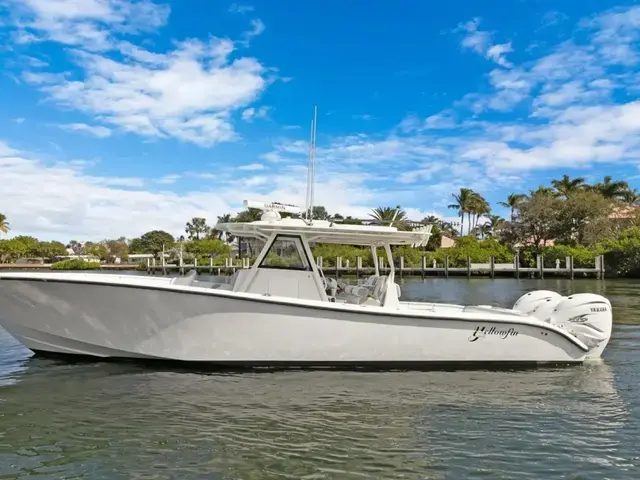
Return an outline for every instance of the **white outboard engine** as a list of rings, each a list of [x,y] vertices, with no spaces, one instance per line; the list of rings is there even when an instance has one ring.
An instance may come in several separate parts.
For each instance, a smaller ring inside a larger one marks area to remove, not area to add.
[[[518,299],[513,307],[514,310],[560,327],[575,336],[591,349],[586,357],[599,357],[608,343],[611,335],[613,322],[611,305],[608,299],[597,294],[585,293],[576,294],[566,297],[552,291],[541,290],[527,293]]]
[[[606,346],[611,336],[613,323],[611,302],[603,296],[590,293],[581,293],[569,296],[562,300],[553,311],[551,317],[551,323],[561,327],[574,335],[584,343],[590,350],[588,357],[599,357]]]
[[[553,310],[564,297],[556,292],[545,290],[539,290],[530,292],[520,297],[513,306],[513,309],[526,315],[530,315],[542,321],[549,321]]]

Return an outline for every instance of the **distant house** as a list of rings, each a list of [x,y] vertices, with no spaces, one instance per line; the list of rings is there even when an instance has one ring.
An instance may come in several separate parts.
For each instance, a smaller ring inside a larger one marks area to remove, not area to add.
[[[451,248],[455,246],[456,240],[444,234],[442,234],[441,237],[440,244],[439,248]]]
[[[535,244],[535,241],[533,237],[528,238],[525,242],[518,242],[513,245],[516,248],[522,248],[526,246],[533,245]],[[552,247],[556,244],[555,243],[554,239],[548,239],[543,243],[542,247]]]
[[[617,205],[613,207],[611,212],[608,216],[609,219],[624,220],[636,217],[640,214],[639,207],[632,205]]]
[[[71,253],[73,254],[55,256],[54,259],[57,261],[73,259],[80,259],[91,262],[100,262],[100,258],[92,255],[78,255]],[[71,249],[67,249],[68,252]]]

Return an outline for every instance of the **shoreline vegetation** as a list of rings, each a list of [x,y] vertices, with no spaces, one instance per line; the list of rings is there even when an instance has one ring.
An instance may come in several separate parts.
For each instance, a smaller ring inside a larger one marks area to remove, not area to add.
[[[491,205],[482,195],[466,187],[451,195],[452,203],[447,207],[455,211],[461,221],[453,223],[431,216],[418,221],[410,220],[400,206],[374,208],[367,219],[358,219],[337,214],[330,215],[322,205],[313,208],[313,219],[355,224],[392,225],[400,229],[410,229],[418,225],[433,224],[432,237],[425,248],[395,247],[393,251],[397,269],[400,257],[406,270],[423,270],[432,268],[469,269],[470,264],[511,264],[525,272],[529,269],[558,269],[571,272],[586,269],[605,271],[607,277],[621,276],[640,277],[640,194],[624,181],[616,181],[607,175],[601,182],[590,184],[581,177],[572,178],[565,175],[560,179],[552,180],[550,186],[541,186],[526,193],[512,193],[500,205],[509,210],[509,218],[505,219],[492,213]],[[20,259],[37,259],[45,263],[55,262],[50,268],[56,270],[125,269],[129,267],[145,270],[152,264],[137,260],[134,255],[147,254],[159,259],[165,251],[165,264],[197,265],[204,268],[236,266],[255,259],[261,245],[252,239],[236,239],[208,225],[205,218],[197,217],[185,223],[185,235],[175,238],[164,230],[155,230],[133,239],[120,238],[98,242],[78,242],[40,241],[34,237],[22,236],[0,240],[0,264],[6,268],[39,268]],[[347,245],[319,244],[314,246],[314,256],[322,257],[324,269],[336,269],[338,262],[355,270],[357,264],[363,271],[373,266],[370,250]],[[250,222],[260,219],[261,210],[249,208],[233,216],[227,214],[217,217],[220,222]],[[0,213],[0,232],[8,234],[11,226],[6,216]]]

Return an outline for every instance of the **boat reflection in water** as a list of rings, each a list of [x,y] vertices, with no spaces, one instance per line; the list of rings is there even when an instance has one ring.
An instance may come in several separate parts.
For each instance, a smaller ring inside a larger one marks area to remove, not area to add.
[[[226,478],[435,478],[465,478],[480,471],[500,473],[505,478],[545,478],[545,472],[576,474],[576,461],[595,478],[605,478],[611,469],[625,470],[633,455],[632,443],[623,442],[628,409],[618,394],[610,366],[602,361],[571,368],[522,371],[339,372],[329,371],[226,374],[179,371],[109,363],[71,364],[36,358],[29,361],[25,372],[14,374],[17,383],[0,387],[3,434],[0,450],[3,465],[14,465],[14,471],[0,466],[0,474],[23,472],[54,472],[112,479],[113,471],[150,475],[151,464],[162,478],[185,478],[220,472]]]

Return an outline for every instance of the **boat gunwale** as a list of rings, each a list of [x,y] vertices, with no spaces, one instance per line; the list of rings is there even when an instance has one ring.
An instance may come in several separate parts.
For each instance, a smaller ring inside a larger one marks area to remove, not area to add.
[[[513,318],[467,318],[455,316],[447,316],[424,310],[392,310],[370,305],[355,305],[316,301],[310,300],[305,303],[293,298],[266,296],[242,292],[235,292],[211,288],[170,284],[159,284],[153,285],[141,283],[133,283],[93,280],[86,278],[67,278],[53,277],[47,278],[47,274],[10,274],[12,276],[0,275],[0,281],[14,281],[66,283],[71,284],[84,284],[98,286],[122,287],[179,293],[187,293],[202,296],[222,297],[255,302],[277,304],[301,308],[309,308],[320,310],[402,318],[433,320],[456,321],[471,323],[498,323],[519,325],[543,329],[558,334],[583,351],[587,353],[590,349],[574,335],[558,327],[527,316],[521,316],[514,312]],[[493,316],[490,312],[486,312],[488,316]]]

